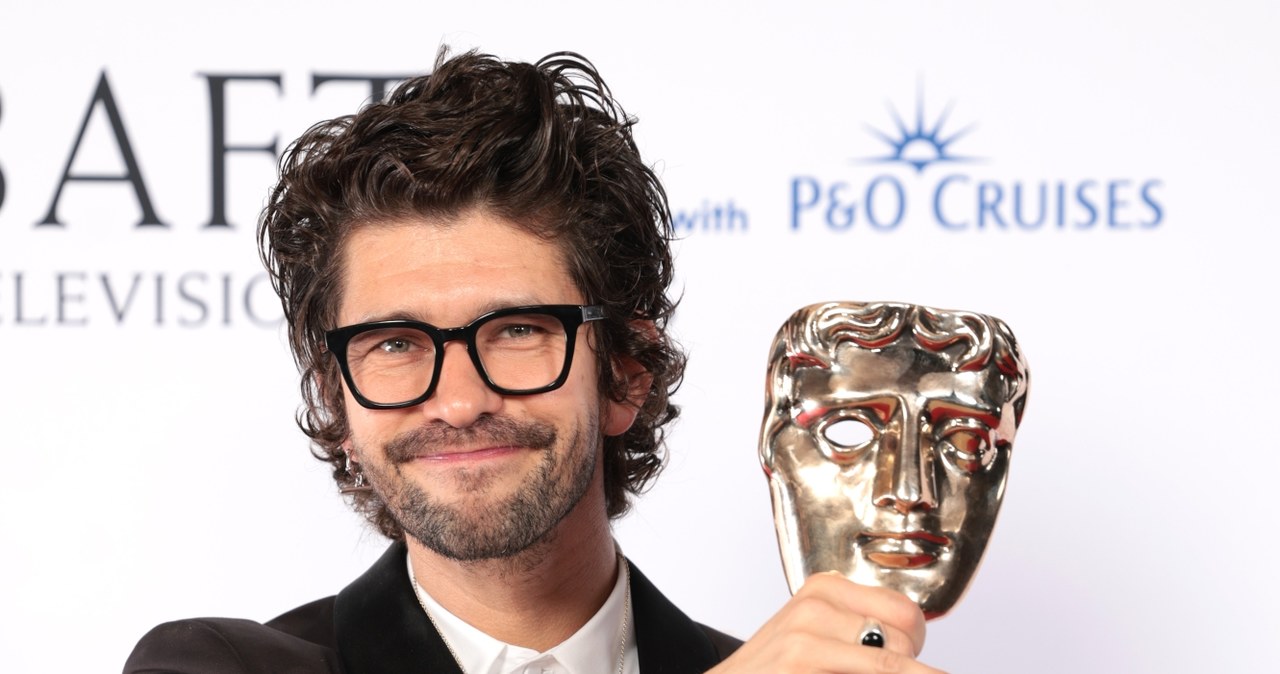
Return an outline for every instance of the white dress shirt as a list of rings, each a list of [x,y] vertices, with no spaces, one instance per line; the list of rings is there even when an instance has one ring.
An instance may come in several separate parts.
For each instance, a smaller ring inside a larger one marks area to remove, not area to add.
[[[613,589],[601,608],[576,632],[561,643],[542,653],[497,640],[449,612],[414,582],[417,596],[446,643],[451,648],[464,674],[611,674],[617,671],[620,640],[624,639],[626,644],[622,670],[623,674],[639,674],[638,655],[634,635],[634,623],[627,600],[628,592],[627,573],[619,573]],[[413,570],[407,556],[408,572],[412,578]],[[626,631],[621,635],[625,615]]]

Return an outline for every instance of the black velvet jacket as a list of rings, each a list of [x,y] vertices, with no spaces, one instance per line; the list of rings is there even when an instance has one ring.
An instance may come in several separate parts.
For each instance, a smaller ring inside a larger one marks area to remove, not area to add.
[[[406,574],[404,543],[396,543],[366,572],[337,595],[308,603],[263,624],[241,619],[200,618],[160,624],[141,639],[124,667],[125,674],[180,672],[199,674],[231,672],[250,674],[368,674],[412,672],[435,674],[462,674],[443,641],[420,608]],[[660,593],[633,564],[630,574],[632,607],[641,674],[700,674],[722,661],[742,642],[691,620]]]

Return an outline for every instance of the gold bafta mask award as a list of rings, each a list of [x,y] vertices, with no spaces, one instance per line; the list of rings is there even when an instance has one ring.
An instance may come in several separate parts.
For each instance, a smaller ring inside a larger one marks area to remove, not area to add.
[[[834,302],[808,306],[794,313],[777,334],[770,355],[765,414],[759,444],[760,459],[769,482],[784,573],[793,594],[812,573],[835,571],[858,583],[894,589],[915,600],[929,619],[944,615],[958,602],[976,571],[997,516],[1006,484],[1015,433],[1022,417],[1029,384],[1028,368],[1012,332],[1001,320],[980,314],[899,303]]]

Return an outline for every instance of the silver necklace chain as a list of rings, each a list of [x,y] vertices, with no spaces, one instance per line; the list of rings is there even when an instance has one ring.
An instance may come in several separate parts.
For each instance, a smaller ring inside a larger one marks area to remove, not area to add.
[[[626,559],[619,554],[619,561],[622,572],[625,591],[623,612],[618,637],[619,644],[616,674],[624,674],[626,649],[629,639],[629,622],[631,611],[631,593],[629,571],[629,565]],[[423,591],[416,580],[416,576],[411,570],[409,574],[412,587],[419,604],[460,670],[467,674],[458,655],[431,613],[427,608],[422,598]]]

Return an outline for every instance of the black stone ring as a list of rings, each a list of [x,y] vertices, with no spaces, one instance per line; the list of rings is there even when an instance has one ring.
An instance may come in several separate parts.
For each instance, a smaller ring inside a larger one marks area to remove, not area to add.
[[[872,618],[867,618],[863,629],[860,634],[860,643],[865,646],[879,648],[885,647],[885,636],[882,627],[879,622]]]

